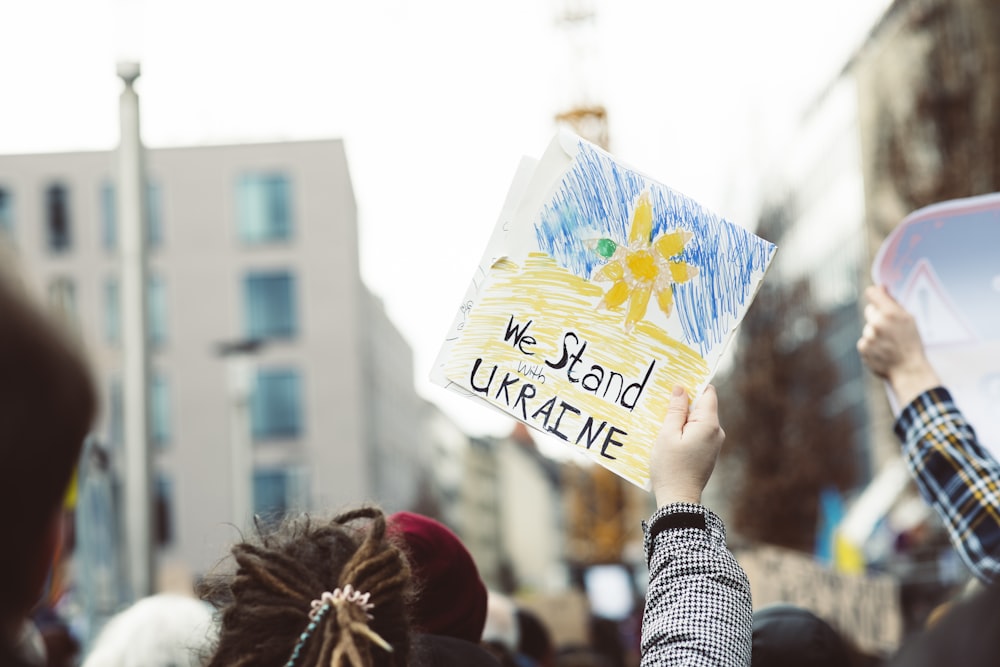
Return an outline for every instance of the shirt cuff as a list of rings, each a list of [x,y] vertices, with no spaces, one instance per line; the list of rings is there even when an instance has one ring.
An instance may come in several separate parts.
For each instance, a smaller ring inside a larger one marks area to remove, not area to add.
[[[687,545],[698,543],[725,547],[725,530],[722,520],[713,512],[703,505],[687,503],[672,503],[659,508],[648,520],[642,522],[644,537],[643,544],[645,556],[648,563],[656,545]],[[704,527],[695,527],[699,517],[704,521]]]
[[[940,386],[925,391],[912,400],[902,411],[897,418],[894,426],[894,430],[897,436],[901,441],[906,442],[911,439],[907,436],[913,428],[922,426],[926,420],[926,414],[940,411],[941,406],[950,406],[954,404],[951,394],[945,387]]]

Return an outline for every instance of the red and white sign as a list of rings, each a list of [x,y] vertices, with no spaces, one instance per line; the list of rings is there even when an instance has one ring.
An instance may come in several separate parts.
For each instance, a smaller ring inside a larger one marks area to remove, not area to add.
[[[874,282],[883,285],[915,318],[930,360],[985,446],[1000,457],[1000,369],[1000,193],[938,203],[918,210],[905,218],[883,243],[874,261],[872,275]]]

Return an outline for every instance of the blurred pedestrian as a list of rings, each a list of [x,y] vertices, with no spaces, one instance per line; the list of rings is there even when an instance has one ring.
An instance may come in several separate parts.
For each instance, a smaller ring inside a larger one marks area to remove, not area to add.
[[[482,643],[504,667],[517,667],[517,654],[519,639],[519,630],[516,613],[518,607],[511,597],[490,589],[488,593],[486,620],[482,635]]]
[[[408,512],[397,512],[387,518],[389,535],[400,540],[410,566],[415,589],[414,601],[411,606],[413,623],[416,631],[433,635],[448,636],[479,644],[486,619],[488,594],[473,558],[457,535],[442,523],[424,515]]]
[[[215,640],[212,606],[191,597],[177,594],[161,593],[140,599],[111,618],[101,630],[82,667],[200,667],[206,663]]]
[[[498,665],[489,654],[477,645],[454,637],[421,635],[411,629],[408,606],[413,593],[410,567],[400,541],[387,535],[386,517],[377,507],[361,507],[343,513],[328,521],[306,516],[287,519],[272,528],[259,528],[259,536],[231,548],[236,567],[233,573],[220,572],[207,577],[199,587],[201,594],[221,611],[220,638],[208,667],[274,667],[342,667],[401,667],[409,665]]]
[[[518,629],[518,640],[517,651],[519,658],[518,662],[524,667],[555,667],[555,648],[550,630],[544,620],[536,613],[519,605],[515,613]]]
[[[458,536],[441,522],[420,514],[402,511],[387,517],[387,535],[402,547],[410,568],[413,592],[409,599],[409,611],[419,653],[424,661],[436,664],[469,664],[492,663],[488,654],[480,646],[487,614],[488,593],[474,560]]]
[[[922,496],[940,515],[956,550],[978,579],[988,583],[997,579],[1000,569],[1000,464],[978,441],[973,428],[965,419],[927,358],[914,318],[880,285],[866,289],[865,326],[856,347],[863,361],[874,374],[887,381],[902,410],[895,420],[895,432],[902,443],[903,456]]]
[[[752,667],[849,667],[855,664],[854,651],[843,635],[822,619],[807,609],[788,604],[775,604],[757,610],[753,616]]]
[[[590,646],[582,646],[574,645],[561,648],[556,654],[555,667],[613,667],[612,663],[605,654]]]
[[[41,594],[61,537],[61,505],[96,410],[96,395],[88,365],[76,342],[8,277],[0,273],[0,523],[3,527],[4,545],[0,550],[0,665],[27,665],[38,659],[37,645],[38,634],[27,618]]]
[[[644,546],[650,573],[642,631],[641,666],[646,667],[672,665],[716,667],[721,666],[750,666],[752,611],[750,589],[746,575],[726,546],[724,525],[716,514],[701,504],[701,494],[712,472],[725,435],[719,423],[717,397],[714,387],[708,386],[693,408],[683,387],[674,388],[665,420],[651,450],[651,482],[658,509],[644,526]]]
[[[1000,633],[996,632],[1000,625],[1000,586],[994,584],[964,599],[958,601],[930,627],[907,642],[889,663],[889,667],[937,667],[941,665],[960,665],[964,667],[992,667],[997,664],[1000,653]]]

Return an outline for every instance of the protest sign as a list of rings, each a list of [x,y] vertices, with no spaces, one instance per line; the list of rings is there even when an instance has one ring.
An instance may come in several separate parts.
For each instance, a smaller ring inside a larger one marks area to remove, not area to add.
[[[773,257],[776,246],[706,210],[696,202],[626,166],[601,149],[568,132],[561,131],[539,161],[525,158],[519,166],[492,236],[444,342],[432,373],[433,381],[497,408],[539,431],[566,442],[632,483],[648,488],[650,447],[665,415],[672,387],[681,384],[695,399],[709,383],[734,329],[744,316]]]
[[[928,358],[966,417],[975,429],[980,442],[1000,457],[1000,418],[995,408],[1000,402],[1000,193],[943,202],[919,209],[907,216],[882,244],[873,264],[872,275],[874,282],[885,286],[893,297],[914,317],[924,343]]]
[[[885,574],[853,575],[837,572],[800,553],[776,547],[762,546],[736,552],[735,556],[750,580],[754,610],[780,603],[792,604],[809,610],[829,623],[859,648],[869,654],[888,656],[897,649],[902,639],[903,627],[899,582],[893,577]]]

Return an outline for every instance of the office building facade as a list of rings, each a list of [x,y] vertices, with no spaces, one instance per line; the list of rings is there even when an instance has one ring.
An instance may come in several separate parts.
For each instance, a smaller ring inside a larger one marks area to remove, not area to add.
[[[147,328],[150,346],[149,429],[160,570],[174,568],[196,577],[210,569],[245,526],[234,512],[233,431],[248,429],[253,512],[266,515],[294,509],[335,510],[360,501],[378,502],[388,510],[406,509],[415,501],[426,447],[419,422],[422,404],[413,387],[412,352],[360,278],[356,206],[343,144],[339,139],[282,143],[152,149],[146,152],[145,228],[148,252]],[[96,433],[120,474],[125,450],[122,440],[121,328],[122,312],[113,151],[0,156],[0,257],[23,275],[28,286],[68,315],[89,351],[104,400]],[[252,390],[242,424],[228,375],[232,365],[219,351],[250,340],[258,345],[247,357]]]

